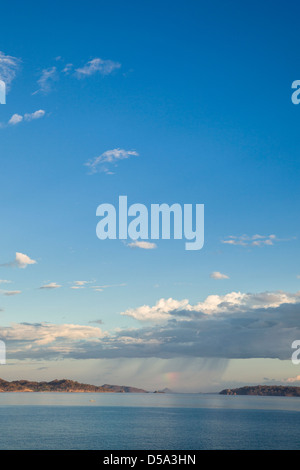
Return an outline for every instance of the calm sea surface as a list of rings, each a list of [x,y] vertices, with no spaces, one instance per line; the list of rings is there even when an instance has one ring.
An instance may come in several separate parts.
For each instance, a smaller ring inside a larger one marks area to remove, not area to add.
[[[190,450],[213,449],[300,449],[300,398],[276,397],[254,397],[184,394],[145,394],[43,393],[0,393],[0,449],[60,449],[149,450]]]

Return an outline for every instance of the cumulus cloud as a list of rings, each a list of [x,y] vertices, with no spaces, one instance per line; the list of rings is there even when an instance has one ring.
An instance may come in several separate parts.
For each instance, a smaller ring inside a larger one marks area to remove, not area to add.
[[[45,116],[45,111],[41,109],[42,110],[38,110],[32,113],[27,113],[24,115],[24,119],[27,121],[31,121],[34,120],[39,119]]]
[[[167,320],[171,319],[172,315],[179,313],[190,307],[187,299],[179,301],[171,298],[167,299],[160,299],[155,305],[151,307],[147,305],[142,306],[134,309],[129,309],[121,313],[121,315],[129,316],[141,321],[158,321]]]
[[[9,90],[11,82],[13,81],[19,69],[20,65],[20,59],[17,58],[12,56],[6,55],[4,52],[0,51],[0,79],[5,82],[6,86],[6,89]]]
[[[151,250],[157,248],[157,246],[155,243],[144,241],[135,241],[128,244],[128,246],[132,248],[138,248],[147,250]]]
[[[16,256],[14,261],[0,265],[1,266],[12,267],[23,268],[23,269],[27,267],[28,265],[32,265],[37,263],[38,262],[32,259],[27,255],[22,253],[16,252]]]
[[[117,149],[110,150],[106,151],[99,156],[95,158],[90,160],[84,165],[90,169],[90,174],[94,174],[98,172],[105,172],[109,174],[113,174],[113,172],[109,170],[110,165],[117,166],[118,161],[130,158],[132,156],[140,156],[137,152],[133,150],[128,151],[126,150],[117,148]]]
[[[45,111],[43,110],[38,110],[32,113],[27,113],[23,116],[18,114],[13,114],[11,118],[9,119],[8,124],[8,125],[12,126],[16,125],[20,123],[24,120],[28,122],[39,119],[45,116]]]
[[[9,121],[8,122],[9,125],[15,125],[23,121],[23,116],[22,116],[18,114],[13,114]]]
[[[63,287],[55,282],[51,282],[51,283],[46,284],[40,287],[39,289],[56,289],[61,287]]]
[[[215,271],[217,272],[212,272],[210,275],[211,278],[217,280],[229,279],[229,276],[221,273],[222,272]]]
[[[165,358],[219,358],[223,359],[242,358],[266,358],[291,359],[291,343],[300,336],[299,316],[300,312],[300,293],[280,292],[247,293],[233,292],[220,296],[211,296],[193,305],[187,300],[161,299],[153,306],[146,305],[125,311],[123,314],[147,322],[136,328],[118,329],[111,332],[104,332],[97,327],[81,325],[57,325],[45,323],[35,324],[15,324],[0,329],[0,339],[6,341],[11,358],[20,359],[28,358],[37,359],[59,357],[65,357],[77,359],[104,358],[146,358],[150,357]]]
[[[13,342],[19,341],[27,343],[27,349],[34,349],[35,346],[50,344],[56,341],[63,341],[61,340],[72,342],[74,341],[90,339],[97,340],[104,337],[105,335],[99,327],[85,326],[86,325],[66,324],[58,325],[42,322],[44,323],[37,323],[33,324],[27,323],[13,324],[9,327],[1,328],[1,338]],[[68,349],[65,343],[64,348]]]
[[[221,241],[223,244],[227,244],[232,245],[249,247],[250,246],[254,247],[267,246],[273,246],[276,242],[287,241],[287,240],[277,238],[275,234],[267,235],[268,236],[258,234],[251,236],[245,234],[240,236],[234,236],[232,235]]]
[[[25,268],[29,265],[32,265],[37,263],[36,261],[32,259],[27,255],[22,253],[16,252],[16,257],[14,262],[12,263],[15,265],[19,268]]]
[[[192,306],[187,299],[179,301],[171,298],[167,299],[160,299],[153,307],[145,305],[134,309],[129,309],[121,313],[121,315],[126,315],[142,321],[170,320],[175,317],[178,320],[185,320],[188,318],[196,318],[200,315],[216,315],[221,313],[230,314],[237,312],[244,312],[261,308],[276,308],[283,304],[295,304],[300,302],[300,292],[295,294],[291,294],[279,291],[280,292],[267,292],[256,294],[249,294],[238,292],[233,292],[223,295],[209,295],[203,302],[199,302]]]
[[[88,62],[81,68],[77,68],[76,70],[76,74],[78,78],[81,78],[93,75],[97,73],[99,73],[104,76],[111,74],[113,72],[121,67],[120,63],[109,60],[104,60],[100,58],[96,58]]]

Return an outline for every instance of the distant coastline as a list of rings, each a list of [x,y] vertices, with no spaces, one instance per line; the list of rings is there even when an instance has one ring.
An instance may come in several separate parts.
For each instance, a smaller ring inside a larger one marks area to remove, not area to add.
[[[169,394],[174,392],[167,388],[150,392],[146,390],[130,386],[105,384],[100,386],[82,383],[76,381],[65,379],[60,380],[56,379],[49,382],[45,381],[38,382],[34,381],[25,380],[7,381],[0,378],[0,393],[14,392],[35,393],[55,392],[60,393],[152,393],[156,394],[165,393]],[[271,396],[300,397],[300,387],[294,386],[270,385],[258,385],[254,386],[246,386],[238,388],[226,389],[216,393],[220,395],[235,396]]]
[[[2,379],[0,379],[0,393],[9,392],[44,392],[79,393],[150,393],[145,390],[129,386],[122,386],[105,384],[101,386],[79,383],[80,382],[65,379],[59,380],[54,380],[50,382],[42,381],[44,382],[38,382],[23,380],[9,382]]]
[[[292,386],[286,386],[270,385],[272,386],[264,385],[259,385],[255,386],[247,386],[239,388],[231,389],[225,389],[220,392],[221,395],[243,395],[264,396],[277,396],[296,397],[300,397],[300,387]]]

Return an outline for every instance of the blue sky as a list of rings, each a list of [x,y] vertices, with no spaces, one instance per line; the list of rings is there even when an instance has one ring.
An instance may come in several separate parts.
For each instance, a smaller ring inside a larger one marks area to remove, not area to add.
[[[300,375],[289,359],[291,340],[298,339],[299,285],[299,136],[300,108],[291,103],[291,82],[300,78],[298,21],[299,7],[296,1],[284,2],[191,1],[111,2],[94,1],[54,2],[12,2],[2,5],[0,77],[8,82],[7,105],[0,105],[1,223],[0,280],[0,298],[2,337],[6,342],[8,364],[0,369],[2,378],[45,378],[68,377],[97,383],[126,381],[132,385],[164,388],[171,376],[177,389],[217,389],[225,383],[283,381]],[[96,236],[96,207],[102,203],[117,204],[119,195],[127,195],[129,203],[205,204],[205,245],[201,251],[184,251],[184,241],[158,240],[156,249],[133,249],[120,241],[100,241]],[[114,149],[121,149],[128,157],[103,166],[91,175],[86,163]],[[213,294],[218,297],[209,313],[216,319],[220,332],[201,318]],[[200,339],[191,337],[191,347],[185,347],[193,320]],[[250,318],[244,346],[238,343],[239,332]],[[225,327],[223,351],[214,354],[213,341],[220,341]],[[37,263],[23,266],[16,253],[28,256]],[[160,299],[171,299],[175,302],[162,301],[161,307],[154,307]],[[249,295],[238,300],[231,293]],[[116,348],[116,357],[106,351]],[[207,342],[200,338],[204,331]]]

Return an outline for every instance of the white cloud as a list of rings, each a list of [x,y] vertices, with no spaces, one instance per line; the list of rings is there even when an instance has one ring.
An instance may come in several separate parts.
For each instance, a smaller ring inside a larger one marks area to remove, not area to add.
[[[9,125],[15,125],[23,121],[23,116],[22,116],[18,114],[16,114],[12,115],[12,116],[8,122]]]
[[[76,290],[77,289],[83,289],[89,284],[95,281],[74,281],[74,285],[69,288]]]
[[[56,289],[61,287],[63,287],[55,282],[50,282],[52,283],[46,284],[44,285],[39,288],[40,289]]]
[[[34,120],[39,119],[45,116],[45,111],[41,109],[42,110],[38,110],[32,113],[27,113],[24,115],[24,119],[27,121],[31,121]]]
[[[277,292],[268,292],[256,294],[247,294],[239,292],[233,292],[223,295],[209,295],[205,300],[192,306],[187,299],[180,301],[171,298],[167,299],[161,299],[153,306],[144,305],[135,309],[128,309],[120,315],[126,315],[142,321],[160,321],[169,320],[175,315],[177,320],[185,320],[196,317],[199,315],[214,315],[222,313],[230,314],[238,311],[243,312],[251,310],[270,308],[276,308],[283,304],[295,304],[300,302],[300,292],[294,294],[290,294],[279,291]]]
[[[0,339],[6,341],[10,351],[10,357],[16,359],[43,359],[65,357],[77,359],[118,358],[186,358],[221,358],[227,359],[238,358],[278,358],[284,360],[291,358],[291,345],[295,338],[300,337],[299,315],[300,301],[300,293],[291,293],[279,291],[249,294],[234,292],[221,296],[209,296],[205,300],[193,305],[186,299],[180,301],[173,299],[161,299],[153,307],[146,305],[122,313],[141,320],[152,320],[150,324],[138,328],[116,329],[110,334],[94,327],[82,325],[57,325],[45,323],[35,324],[24,323],[0,328]],[[299,377],[289,379],[295,380]]]
[[[32,265],[37,263],[35,260],[31,259],[28,255],[16,252],[15,264],[20,268],[25,268],[29,265]]]
[[[25,268],[29,265],[36,264],[37,262],[29,257],[28,255],[22,253],[16,252],[16,256],[14,261],[8,263],[2,264],[0,266],[12,267]]]
[[[15,125],[20,123],[24,120],[28,122],[39,119],[45,116],[45,111],[41,109],[42,110],[38,110],[32,113],[27,113],[23,116],[18,114],[14,114],[10,119],[8,122],[8,125]]]
[[[2,290],[0,291],[2,295],[9,296],[14,296],[22,293],[21,292],[20,290],[8,291]]]
[[[289,383],[293,383],[300,382],[300,375],[298,375],[298,376],[286,379],[285,382]]]
[[[134,248],[138,248],[148,250],[152,250],[157,248],[157,246],[155,243],[144,241],[135,241],[133,242],[128,244],[129,247]]]
[[[212,272],[210,275],[211,278],[217,280],[229,279],[229,276],[221,273],[222,272],[215,271],[217,272]]]
[[[73,68],[73,64],[71,63],[67,63],[62,71],[63,73],[68,74],[70,73]]]
[[[254,247],[265,246],[272,246],[277,242],[288,241],[288,239],[281,239],[277,238],[275,234],[267,235],[268,236],[258,234],[250,236],[245,234],[240,236],[234,236],[232,235],[221,241],[223,244],[227,244],[232,245],[249,247],[250,246]]]
[[[20,59],[18,59],[12,56],[7,55],[4,53],[0,51],[0,79],[5,82],[6,86],[6,88],[8,91],[11,83],[14,79],[19,69],[20,61]]]
[[[159,321],[168,320],[171,318],[171,314],[175,312],[180,312],[185,309],[190,307],[187,299],[179,301],[171,298],[167,299],[162,298],[153,306],[144,305],[135,309],[129,309],[121,313],[121,315],[129,316],[134,318],[140,321]]]
[[[76,70],[76,74],[78,78],[80,78],[92,75],[96,73],[99,73],[104,76],[110,74],[121,67],[120,63],[109,60],[104,60],[100,58],[96,58],[88,62],[81,68],[77,68]]]
[[[40,93],[47,94],[52,90],[53,83],[58,80],[58,76],[57,69],[55,66],[43,70],[41,75],[37,82],[39,86],[38,90],[33,93],[34,94]]]
[[[137,152],[133,150],[128,151],[126,150],[117,148],[117,149],[110,150],[106,151],[99,156],[95,158],[88,161],[85,165],[90,169],[90,173],[92,174],[96,173],[100,171],[112,174],[112,172],[108,170],[108,165],[116,165],[118,161],[130,158],[132,156],[140,156]]]
[[[108,288],[119,287],[125,287],[126,285],[126,283],[122,283],[122,284],[103,285],[96,286],[96,285],[90,287],[95,291],[100,292]]]
[[[52,343],[57,340],[67,340],[72,341],[88,339],[96,339],[103,338],[105,335],[99,327],[95,327],[82,325],[66,324],[58,325],[47,323],[32,324],[24,323],[19,324],[14,324],[10,327],[5,328],[1,328],[1,337],[11,341],[27,341],[31,343],[29,348],[33,348],[37,345],[44,345]]]
[[[7,284],[12,282],[13,281],[7,280],[1,280],[0,278],[0,284]]]
[[[32,95],[39,93],[47,94],[52,91],[54,83],[59,80],[61,73],[68,77],[72,72],[72,75],[79,79],[93,75],[97,73],[101,74],[103,76],[109,75],[121,67],[120,63],[109,60],[104,60],[100,58],[96,58],[86,63],[83,67],[80,67],[74,70],[74,65],[71,63],[66,63],[61,70],[57,66],[53,66],[42,70],[42,72],[37,82],[38,84],[38,89]],[[56,58],[56,62],[62,61],[62,59],[59,55],[59,58]]]

